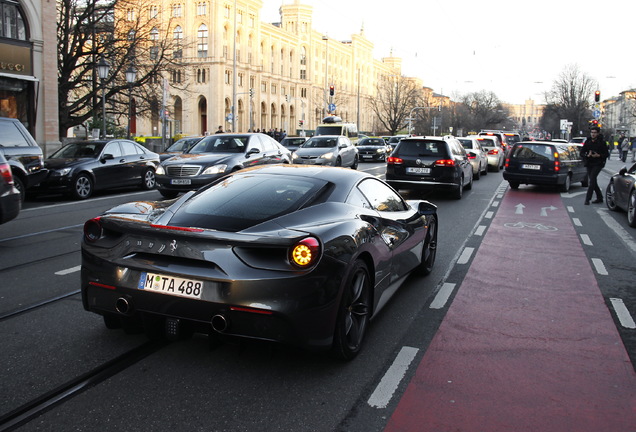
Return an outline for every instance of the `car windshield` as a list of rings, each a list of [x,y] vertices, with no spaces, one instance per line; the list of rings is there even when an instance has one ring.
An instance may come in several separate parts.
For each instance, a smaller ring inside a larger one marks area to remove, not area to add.
[[[337,146],[337,138],[316,138],[314,137],[304,143],[301,147],[304,148],[331,148]]]
[[[72,143],[61,148],[49,157],[53,159],[58,158],[95,158],[100,154],[104,146],[104,142],[79,142],[75,143]]]
[[[306,141],[304,138],[290,139],[286,139],[282,139],[284,140],[280,143],[284,146],[298,146],[305,142]]]
[[[182,138],[176,142],[166,149],[167,152],[172,152],[185,151],[191,146],[198,141],[202,139],[200,138]]]
[[[361,139],[363,140],[359,141],[358,146],[384,146],[386,145],[383,139]]]
[[[323,181],[311,178],[282,175],[258,175],[246,173],[233,176],[217,183],[199,194],[195,195],[178,210],[170,221],[170,225],[177,226],[198,227],[232,232],[236,232],[294,211],[307,202],[320,190],[328,184]]]
[[[403,157],[407,156],[416,157],[432,156],[437,157],[447,157],[447,152],[445,143],[438,141],[422,141],[418,140],[416,141],[402,141],[399,146],[399,156]]]
[[[517,145],[512,153],[511,158],[521,159],[525,160],[550,161],[554,161],[554,154],[555,150],[552,146],[548,145],[530,144],[525,144],[523,145]]]
[[[234,136],[227,136],[222,135],[218,136],[211,136],[203,139],[188,151],[188,153],[196,154],[205,153],[244,153],[248,142],[248,136],[242,136],[238,137]]]
[[[342,132],[342,125],[335,125],[333,126],[318,126],[316,129],[316,135],[340,135]]]

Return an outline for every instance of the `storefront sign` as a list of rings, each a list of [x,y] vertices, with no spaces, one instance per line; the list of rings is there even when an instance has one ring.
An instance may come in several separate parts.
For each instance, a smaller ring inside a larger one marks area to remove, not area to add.
[[[32,75],[31,48],[27,47],[18,46],[10,44],[4,44],[0,43],[0,72],[4,72],[21,75]]]

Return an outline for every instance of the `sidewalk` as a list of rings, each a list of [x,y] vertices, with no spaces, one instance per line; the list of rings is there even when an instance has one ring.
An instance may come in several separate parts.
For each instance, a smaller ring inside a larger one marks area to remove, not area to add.
[[[508,190],[443,321],[385,429],[389,432],[511,432],[634,432],[636,428],[636,376],[590,265],[560,194],[533,194],[522,191]],[[611,159],[605,168],[618,171],[624,164]],[[521,214],[518,210],[519,202],[525,206]]]

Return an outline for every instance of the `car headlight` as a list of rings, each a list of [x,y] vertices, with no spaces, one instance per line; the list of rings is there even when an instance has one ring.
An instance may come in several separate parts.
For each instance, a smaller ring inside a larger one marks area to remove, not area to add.
[[[299,157],[297,153],[295,152],[294,151],[291,155],[292,160],[298,159]]]
[[[71,171],[71,168],[64,168],[56,171],[59,176],[64,176],[68,175]]]
[[[328,160],[333,158],[334,157],[334,153],[332,152],[328,152],[330,153],[326,153],[320,156],[321,159],[326,159]]]
[[[165,175],[165,171],[164,167],[160,165],[160,166],[157,167],[155,173],[157,175]]]
[[[226,172],[227,168],[227,164],[218,164],[220,165],[216,165],[206,168],[202,173],[202,175],[206,175],[219,174]]]

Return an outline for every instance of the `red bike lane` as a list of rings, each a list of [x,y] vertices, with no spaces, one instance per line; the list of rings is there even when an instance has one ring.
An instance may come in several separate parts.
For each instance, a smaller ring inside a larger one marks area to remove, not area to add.
[[[508,190],[440,327],[385,428],[387,432],[408,431],[553,432],[636,432],[636,376],[590,265],[559,194]]]

